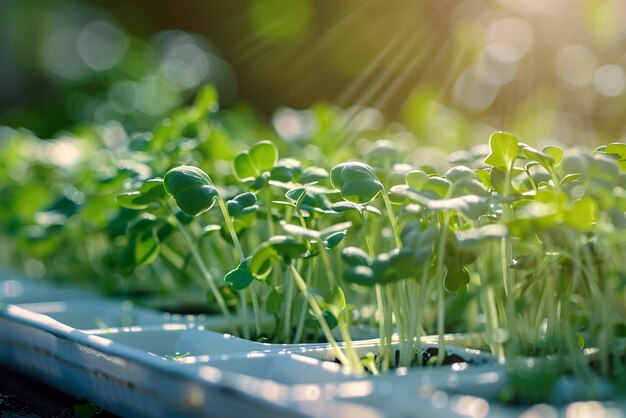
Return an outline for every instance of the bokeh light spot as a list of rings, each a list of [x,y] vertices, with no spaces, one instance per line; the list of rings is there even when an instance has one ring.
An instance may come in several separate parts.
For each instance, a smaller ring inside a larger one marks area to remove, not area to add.
[[[556,70],[560,77],[571,86],[579,88],[587,86],[592,82],[595,72],[598,66],[597,59],[593,51],[582,45],[570,45],[561,49],[557,54],[555,61]]]
[[[593,78],[593,83],[597,92],[603,96],[612,97],[620,95],[624,89],[626,83],[624,71],[620,66],[614,65],[603,65],[595,71]]]
[[[77,47],[81,57],[87,66],[96,71],[100,71],[107,70],[115,66],[122,58],[126,50],[128,42],[125,34],[118,28],[110,23],[103,21],[96,21],[87,25],[80,31],[76,40]]]

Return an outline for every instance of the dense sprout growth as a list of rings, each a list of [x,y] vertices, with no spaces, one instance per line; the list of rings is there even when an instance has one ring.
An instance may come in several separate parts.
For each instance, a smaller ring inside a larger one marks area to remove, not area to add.
[[[150,132],[129,135],[118,125],[82,127],[62,138],[41,140],[24,131],[2,130],[0,183],[3,209],[0,215],[2,261],[37,277],[94,280],[105,291],[132,295],[149,305],[196,307],[221,312],[226,321],[226,331],[255,340],[286,343],[325,340],[335,348],[339,361],[356,373],[380,373],[394,366],[421,365],[420,336],[438,334],[441,354],[447,333],[472,333],[473,345],[512,360],[526,355],[567,357],[555,368],[559,374],[566,366],[585,379],[596,373],[622,379],[624,367],[621,339],[626,328],[626,292],[622,264],[625,248],[626,144],[613,143],[591,151],[548,146],[537,150],[510,133],[494,132],[487,145],[455,154],[455,161],[435,161],[408,135],[390,130],[388,140],[379,140],[381,132],[352,127],[362,139],[358,148],[333,142],[342,116],[338,109],[320,106],[311,110],[318,128],[297,141],[285,141],[250,117],[250,113],[218,109],[215,91],[208,86],[190,107],[180,109]],[[381,340],[376,359],[361,359],[352,341],[363,328]]]

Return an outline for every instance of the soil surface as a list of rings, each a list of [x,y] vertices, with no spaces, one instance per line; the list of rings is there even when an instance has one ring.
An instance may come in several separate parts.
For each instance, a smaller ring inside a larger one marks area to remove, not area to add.
[[[81,418],[95,417],[100,418],[112,418],[116,416],[95,407],[84,400],[77,399],[42,383],[8,369],[0,368],[0,418],[72,418],[76,417]]]

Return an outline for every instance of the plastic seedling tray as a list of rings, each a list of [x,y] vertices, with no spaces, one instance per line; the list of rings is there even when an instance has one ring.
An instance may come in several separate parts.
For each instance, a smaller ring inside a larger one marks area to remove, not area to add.
[[[498,359],[479,351],[452,347],[447,350],[462,357],[468,362],[437,368],[397,369],[382,376],[358,378],[346,373],[334,360],[333,350],[326,344],[262,344],[211,331],[224,326],[219,317],[170,315],[135,306],[131,303],[105,299],[91,292],[73,288],[61,288],[5,274],[0,286],[0,364],[36,378],[77,397],[83,397],[103,408],[121,416],[180,417],[210,416],[229,417],[253,416],[369,418],[394,417],[512,417],[527,413],[534,417],[568,415],[578,408],[595,416],[623,416],[626,403],[615,401],[607,403],[592,402],[564,404],[560,407],[545,405],[518,407],[503,405],[493,401],[506,383],[505,369]],[[565,377],[559,384],[564,400],[581,390]],[[354,343],[361,354],[377,351],[377,340],[364,340]],[[425,339],[425,346],[436,345]]]

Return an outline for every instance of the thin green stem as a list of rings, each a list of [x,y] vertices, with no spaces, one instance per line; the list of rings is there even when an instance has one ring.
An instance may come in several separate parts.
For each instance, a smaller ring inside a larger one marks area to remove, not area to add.
[[[335,276],[330,260],[327,253],[327,250],[321,241],[318,241],[319,253],[322,262],[327,276],[330,288],[333,289],[336,285],[337,282]]]
[[[554,187],[557,192],[560,192],[561,189],[559,180],[558,179],[556,172],[554,169],[555,168],[552,168],[548,170],[551,176],[552,180],[554,184]]]
[[[414,281],[405,280],[405,281],[398,283],[398,293],[403,316],[405,324],[405,337],[404,348],[401,359],[405,360],[401,364],[401,366],[409,367],[413,361],[414,355],[413,347],[414,331],[414,320],[415,318],[412,314],[412,306],[409,301],[411,292],[411,285]]]
[[[308,303],[305,299],[300,308],[296,331],[293,342],[296,343],[301,342],[304,329]],[[313,260],[308,266],[306,278],[305,282],[308,287],[311,283],[313,272],[314,267],[313,263],[317,260]]]
[[[290,264],[289,267],[293,278],[300,291],[304,294],[312,310],[317,317],[323,332],[329,344],[335,349],[335,353],[340,362],[345,366],[352,370],[354,370],[351,366],[350,362],[339,346],[332,334],[331,330],[323,315],[323,313],[314,296],[310,292],[305,282],[293,265]]]
[[[233,334],[237,334],[236,328],[232,322],[232,318],[224,300],[215,283],[213,278],[199,253],[196,245],[190,233],[182,222],[178,219],[169,206],[165,205],[166,210],[170,212],[181,234],[189,249],[209,288],[216,300],[220,309],[233,333]]]
[[[218,194],[217,199],[220,209],[238,255],[240,263],[245,261],[245,256],[238,238],[230,215],[222,197]],[[242,317],[243,337],[249,340],[250,334],[248,320],[248,307],[246,295],[246,290],[239,291],[240,305],[240,309]],[[261,322],[260,318],[260,314],[258,310],[258,303],[253,303],[253,307],[255,319],[256,331],[257,335],[261,335],[261,330],[260,326]],[[248,286],[248,291],[252,294],[252,289]]]
[[[285,283],[283,311],[283,341],[289,341],[291,334],[291,323],[292,309],[293,293],[292,283],[288,276],[289,270],[285,270]]]
[[[250,291],[251,299],[253,306],[255,321],[255,328],[257,333],[256,337],[258,338],[261,334],[262,330],[262,324],[260,314],[261,310],[259,304],[257,293],[253,290],[253,286],[255,286],[256,282],[252,282],[250,286]]]
[[[443,260],[445,256],[445,250],[448,232],[449,218],[448,214],[444,212],[444,218],[437,256],[436,275],[435,275],[437,282],[437,321],[438,343],[438,348],[437,365],[442,366],[446,355],[445,348],[445,340],[444,336],[445,330],[445,310],[444,297],[445,293],[444,284],[444,277]]]
[[[235,230],[232,220],[225,203],[222,197],[218,194],[217,200],[225,222],[238,255],[240,263],[241,262],[245,261],[245,256]]]
[[[271,191],[269,187],[265,187],[264,194],[265,199],[266,203],[266,220],[268,224],[268,230],[269,236],[275,236],[275,228],[274,223],[272,217],[272,206]]]
[[[518,343],[517,332],[515,322],[515,302],[513,294],[513,279],[508,267],[510,263],[512,250],[509,236],[501,239],[500,266],[502,274],[506,300],[506,306],[505,308],[507,321],[507,325],[509,332],[509,343],[506,350],[508,355],[514,355],[518,353]],[[504,196],[506,197],[510,194],[511,188],[511,175],[514,161],[506,171],[505,176],[505,185]],[[510,206],[506,203],[502,203],[502,222],[506,223],[510,217]]]
[[[339,330],[344,342],[346,349],[346,353],[350,360],[352,366],[356,372],[356,373],[361,375],[364,374],[364,370],[358,354],[354,348],[353,349],[352,341],[347,322],[344,315],[346,313],[342,312],[337,317]]]
[[[390,201],[387,194],[386,190],[383,189],[382,196],[391,225],[393,230],[395,241],[397,248],[402,248],[402,244],[401,239],[399,226],[395,217],[393,209]]]
[[[411,317],[415,318],[415,322],[411,326],[412,330],[411,339],[411,349],[412,353],[419,353],[421,349],[422,323],[423,310],[426,304],[427,299],[430,292],[430,287],[428,281],[430,270],[430,265],[426,264],[422,273],[420,284],[415,283],[417,291],[415,292],[418,296],[418,302],[412,305],[411,313]],[[421,361],[417,361],[417,365],[421,366]]]
[[[378,309],[379,322],[380,342],[379,357],[382,370],[385,372],[389,369],[391,360],[392,323],[391,315],[386,303],[382,285],[378,284],[375,287]]]
[[[588,278],[590,287],[592,290],[592,297],[600,298],[598,305],[600,308],[600,316],[596,319],[599,328],[598,343],[600,359],[600,367],[602,375],[609,376],[610,368],[610,345],[612,321],[611,313],[607,313],[608,297],[610,296],[600,289],[601,282],[594,266],[593,258],[586,242],[581,245],[585,265],[586,263],[591,276]]]
[[[365,219],[365,217],[362,211],[359,211],[360,218],[361,222],[361,230],[363,235],[364,241],[365,241],[370,259],[374,259],[375,255],[374,249],[370,238],[368,234],[367,227]]]

